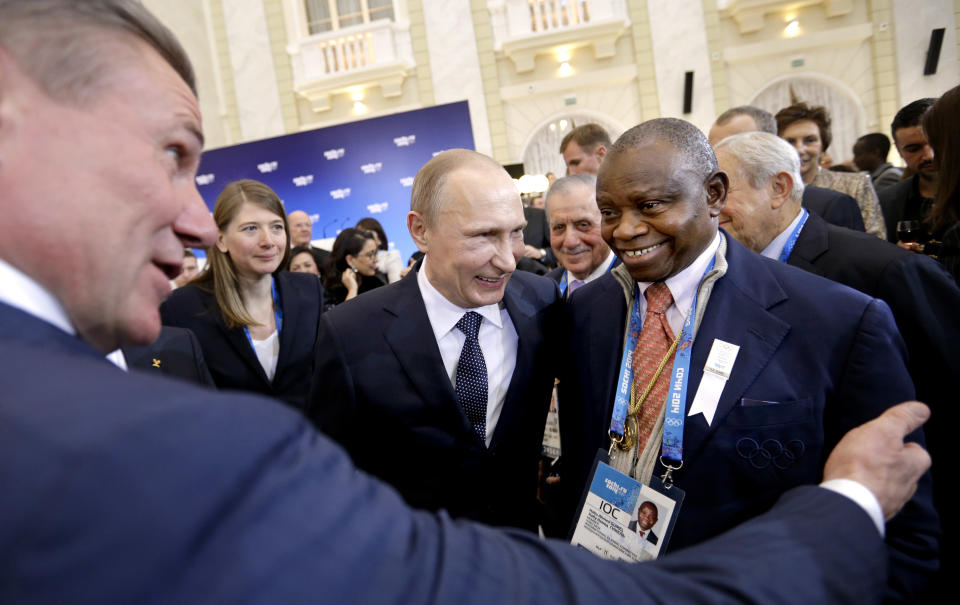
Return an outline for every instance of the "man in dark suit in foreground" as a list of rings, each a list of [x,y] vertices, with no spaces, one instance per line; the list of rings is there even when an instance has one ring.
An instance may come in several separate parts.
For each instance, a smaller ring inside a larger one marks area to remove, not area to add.
[[[935,419],[925,430],[927,445],[934,460],[948,460],[951,434],[958,422],[955,400],[960,388],[960,323],[960,289],[940,264],[922,254],[915,254],[873,237],[831,225],[811,214],[803,225],[790,251],[784,247],[795,221],[802,221],[801,208],[796,199],[799,187],[796,177],[799,165],[796,155],[780,138],[760,133],[750,133],[724,140],[717,148],[718,164],[730,177],[731,189],[720,223],[734,237],[755,251],[851,287],[882,300],[889,305],[907,347],[910,372],[919,398],[931,406]],[[942,550],[952,553],[954,541],[950,539],[956,498],[949,498],[949,470],[944,466],[935,471],[934,500],[944,528]],[[941,555],[942,569],[953,562]]]
[[[538,458],[554,375],[552,338],[560,305],[554,281],[514,270],[524,248],[522,203],[507,172],[492,159],[469,150],[452,150],[436,156],[415,175],[408,224],[413,240],[425,254],[421,267],[399,282],[365,295],[321,318],[317,372],[311,414],[320,428],[345,447],[359,467],[395,486],[411,506],[433,510],[446,509],[452,516],[536,530],[535,515]],[[480,348],[479,375],[465,373],[461,360],[470,346]],[[475,338],[466,334],[460,323],[471,316],[478,319]],[[472,385],[483,387],[476,402],[463,390]]]
[[[392,490],[356,471],[342,451],[312,429],[302,416],[267,399],[241,394],[226,395],[142,373],[123,373],[102,357],[122,344],[147,344],[161,331],[156,308],[179,270],[183,245],[211,246],[217,232],[193,182],[200,149],[200,121],[189,62],[172,36],[137,3],[118,0],[0,0],[0,209],[12,224],[45,224],[46,230],[13,229],[0,242],[0,482],[5,488],[0,503],[1,600],[36,603],[199,603],[356,602],[561,603],[633,594],[633,601],[645,604],[651,585],[678,600],[723,602],[735,593],[742,601],[845,602],[875,598],[884,575],[880,534],[865,511],[879,504],[881,518],[894,516],[930,460],[902,437],[926,420],[925,407],[912,403],[849,435],[827,463],[825,477],[858,481],[867,499],[866,507],[825,487],[792,490],[769,514],[712,543],[650,565],[613,564],[556,543],[542,542],[527,534],[500,532],[407,509]],[[743,568],[756,574],[757,581],[741,581]]]
[[[608,153],[598,175],[597,200],[603,220],[602,234],[624,263],[571,297],[571,348],[559,387],[561,443],[570,510],[585,486],[595,452],[611,448],[610,433],[623,435],[611,458],[613,466],[646,484],[673,467],[672,480],[686,493],[668,548],[672,550],[701,542],[765,510],[786,488],[820,481],[819,462],[843,433],[914,393],[901,340],[885,303],[798,269],[761,258],[718,230],[728,189],[727,175],[719,170],[708,142],[694,126],[678,119],[648,121],[623,134]],[[890,526],[887,538],[891,557],[889,598],[910,600],[936,569],[938,525],[927,476],[912,502]],[[667,347],[681,332],[693,334],[676,351],[690,351],[686,364]],[[681,441],[682,450],[662,445],[675,437]],[[660,353],[648,341],[655,336],[664,344]],[[629,407],[613,407],[621,392]],[[727,350],[722,364],[715,352]],[[656,377],[658,362],[666,369]]]

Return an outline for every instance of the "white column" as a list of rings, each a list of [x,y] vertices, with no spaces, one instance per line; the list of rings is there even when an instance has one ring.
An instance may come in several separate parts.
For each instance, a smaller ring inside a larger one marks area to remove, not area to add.
[[[262,0],[232,0],[223,3],[225,25],[243,140],[247,141],[281,135],[285,133],[275,70]]]
[[[954,12],[954,3],[950,0],[893,0],[894,32],[900,101],[901,106],[923,97],[937,97],[956,85],[960,77],[960,67],[958,67],[956,22]],[[938,28],[945,28],[937,71],[934,75],[924,76],[923,71],[932,30]]]
[[[681,118],[691,122],[706,132],[715,120],[713,85],[702,4],[702,0],[674,0],[668,1],[652,0],[647,3],[657,87],[661,116]],[[692,113],[684,115],[683,110],[684,84],[686,71],[694,71]]]
[[[477,151],[492,156],[493,150],[487,111],[470,2],[439,2],[425,1],[422,3],[435,103],[440,104],[468,100],[472,128]]]

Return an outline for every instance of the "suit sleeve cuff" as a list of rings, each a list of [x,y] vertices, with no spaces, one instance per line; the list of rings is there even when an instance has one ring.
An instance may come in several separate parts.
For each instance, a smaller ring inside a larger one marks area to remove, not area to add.
[[[885,523],[882,509],[876,497],[866,486],[854,480],[841,478],[824,481],[820,486],[847,497],[855,502],[871,517],[882,538],[885,534]]]

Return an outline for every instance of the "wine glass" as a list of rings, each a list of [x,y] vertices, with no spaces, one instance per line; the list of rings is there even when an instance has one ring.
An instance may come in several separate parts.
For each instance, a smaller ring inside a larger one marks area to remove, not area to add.
[[[897,223],[897,236],[899,241],[906,243],[918,242],[922,238],[923,228],[920,221],[916,220],[902,220]]]

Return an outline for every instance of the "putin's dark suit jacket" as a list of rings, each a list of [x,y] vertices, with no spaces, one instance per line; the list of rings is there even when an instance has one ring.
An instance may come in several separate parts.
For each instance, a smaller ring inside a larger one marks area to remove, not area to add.
[[[215,386],[204,359],[200,343],[190,330],[168,326],[163,326],[159,337],[151,345],[123,347],[122,352],[129,368],[165,375],[201,385],[211,387]]]
[[[553,384],[556,322],[560,307],[556,285],[549,279],[518,271],[509,279],[503,301],[519,337],[516,366],[489,449],[479,438],[456,401],[454,389],[446,373],[415,275],[413,270],[404,279],[360,296],[326,313],[321,320],[315,392],[309,413],[322,430],[344,445],[357,466],[395,486],[411,506],[433,510],[446,509],[455,517],[465,517],[491,524],[535,529],[537,470],[546,415]]]
[[[829,189],[809,185],[804,188],[802,203],[811,213],[820,216],[830,223],[851,229],[863,232],[865,228],[861,212],[854,198],[846,194]]]
[[[322,311],[323,299],[321,282],[316,276],[282,271],[275,278],[283,316],[280,334],[280,348],[276,371],[273,380],[269,380],[242,328],[228,329],[220,312],[213,293],[192,285],[178,288],[160,308],[163,324],[190,329],[200,342],[211,374],[218,388],[250,391],[275,397],[298,409],[303,409],[312,383],[318,322]]]
[[[699,415],[685,418],[682,468],[674,473],[675,483],[687,492],[669,546],[674,549],[698,543],[768,509],[780,494],[793,486],[819,483],[825,456],[847,430],[879,415],[886,407],[913,398],[914,390],[906,365],[904,346],[886,304],[841,285],[752,253],[726,234],[728,272],[715,283],[693,345],[686,405],[689,411],[714,339],[740,346],[730,377],[724,388],[711,426]],[[597,449],[608,449],[608,431],[621,356],[627,307],[621,285],[609,274],[579,289],[571,299],[571,366],[560,376],[560,428],[568,506],[571,510],[585,482]],[[913,596],[936,568],[938,523],[931,501],[929,474],[914,497],[889,525],[887,536],[891,558],[891,596]],[[658,463],[657,476],[666,470]]]
[[[934,462],[931,472],[934,478],[934,498],[944,526],[943,555],[950,553],[953,570],[957,571],[956,540],[960,539],[953,514],[957,509],[957,498],[953,497],[952,476],[955,470],[948,464],[954,457],[952,446],[960,420],[957,404],[960,392],[960,289],[942,266],[927,256],[910,252],[872,236],[837,227],[811,215],[801,232],[787,263],[846,285],[884,301],[889,305],[906,344],[910,369],[919,399],[931,406],[933,420],[925,426],[926,443]],[[948,561],[942,556],[942,567],[946,570]]]
[[[343,450],[315,431],[301,415],[268,399],[237,393],[224,394],[148,374],[122,372],[86,343],[35,317],[0,303],[0,483],[4,490],[0,503],[0,600],[13,603],[346,603],[419,605],[428,603],[491,604],[612,602],[628,594],[639,605],[670,599],[676,602],[725,603],[734,595],[746,601],[789,604],[874,602],[885,577],[881,541],[868,516],[850,500],[821,488],[794,489],[768,514],[711,543],[656,562],[641,564],[612,563],[560,543],[543,541],[525,532],[503,532],[407,509],[394,490],[355,469]]]

